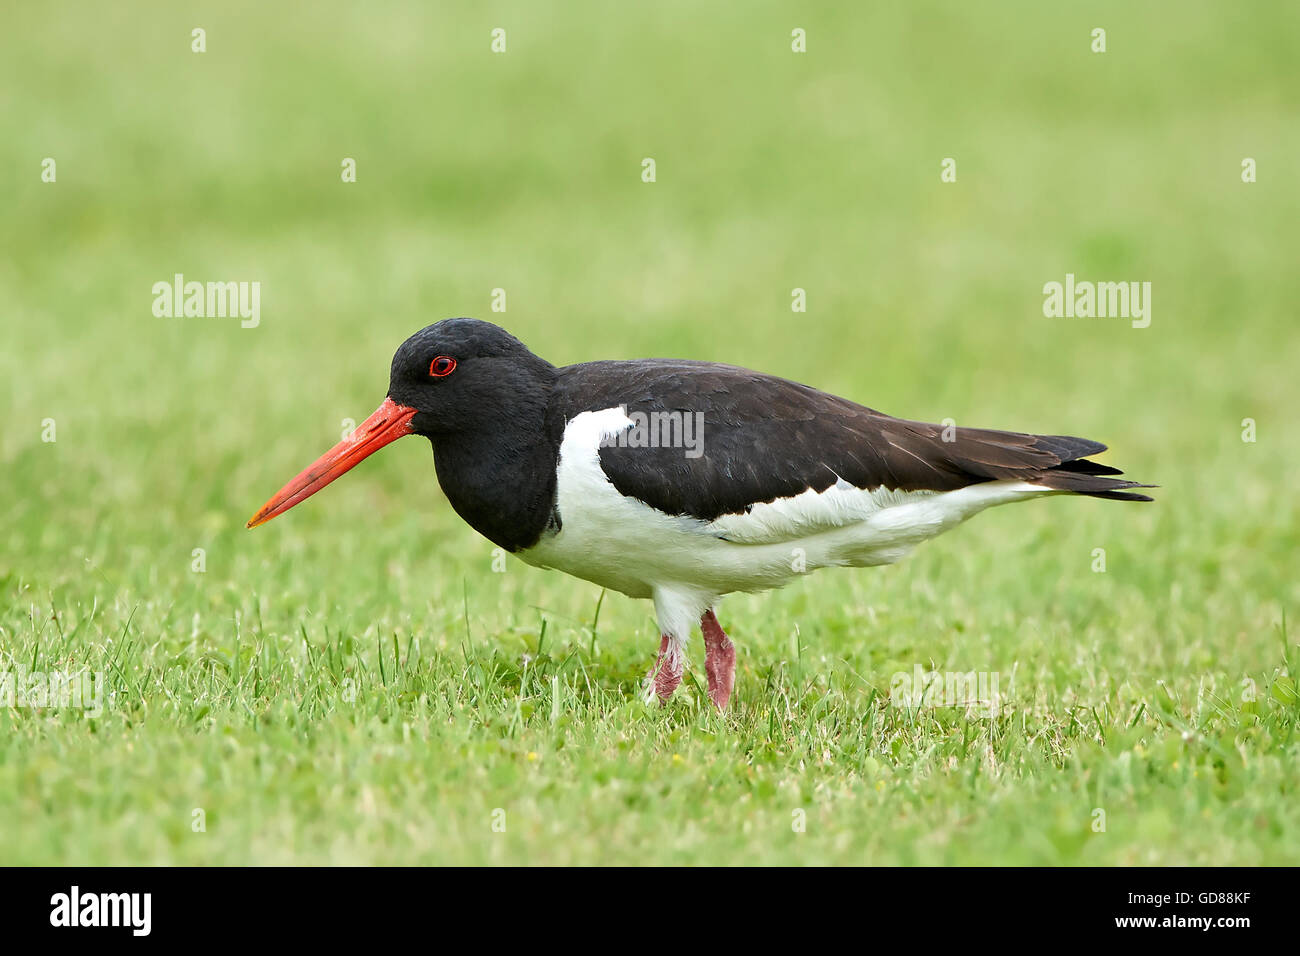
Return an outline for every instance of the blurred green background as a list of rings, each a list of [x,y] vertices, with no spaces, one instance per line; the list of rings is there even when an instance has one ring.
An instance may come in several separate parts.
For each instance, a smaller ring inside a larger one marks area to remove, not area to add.
[[[0,708],[0,862],[1297,862],[1295,642],[1297,519],[1300,197],[1300,8],[1287,4],[946,2],[689,4],[170,3],[10,5],[0,40],[1,230],[0,666],[107,668],[116,702],[102,719]],[[649,604],[607,595],[593,636],[597,588],[518,564],[493,574],[492,546],[456,519],[438,490],[427,445],[401,442],[293,514],[253,533],[242,523],[269,495],[383,399],[392,350],[413,330],[453,314],[496,320],[553,363],[659,355],[717,359],[777,373],[909,418],[1097,438],[1113,446],[1105,460],[1162,487],[1153,506],[1059,499],[988,513],[893,569],[824,573],[777,594],[729,599],[723,618],[741,650],[737,711],[724,722],[688,693],[663,712],[635,700],[657,642]],[[921,667],[1015,673],[1018,711],[998,722],[904,712],[886,701],[890,673]],[[1152,321],[1044,318],[1042,286],[1065,277],[1153,283]],[[260,327],[217,318],[154,318],[152,284],[185,278],[261,282]],[[502,835],[487,826],[497,806],[517,821]],[[360,702],[340,702],[341,680],[359,681]],[[808,832],[791,834],[795,807],[808,808]],[[357,183],[339,181],[344,157],[357,160]],[[807,290],[807,314],[791,313],[793,288]],[[1107,833],[1090,828],[1094,808],[1109,808]],[[957,160],[957,182],[939,181],[943,158]],[[192,809],[207,808],[207,833],[192,832]],[[1092,53],[1092,28],[1106,28],[1107,52]],[[1243,158],[1257,160],[1258,182],[1242,183]],[[57,182],[41,182],[43,158],[57,160]],[[792,29],[806,30],[807,53],[791,52]],[[506,30],[506,53],[490,51],[492,29]]]

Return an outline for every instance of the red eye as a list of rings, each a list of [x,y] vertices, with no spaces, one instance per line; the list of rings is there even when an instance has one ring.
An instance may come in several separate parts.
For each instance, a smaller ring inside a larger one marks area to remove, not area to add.
[[[431,363],[429,373],[433,377],[444,377],[450,374],[457,367],[457,363],[455,359],[448,356],[437,356]]]

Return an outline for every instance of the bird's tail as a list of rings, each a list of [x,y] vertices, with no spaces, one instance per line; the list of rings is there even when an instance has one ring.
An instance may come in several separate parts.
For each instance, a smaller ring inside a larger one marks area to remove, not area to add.
[[[1157,486],[1114,477],[1124,473],[1119,469],[1089,460],[1087,456],[1106,451],[1106,446],[1099,442],[1068,436],[1035,436],[1037,447],[1047,450],[1060,459],[1060,463],[1045,469],[1028,480],[1047,488],[1105,499],[1127,501],[1153,501],[1150,496],[1126,490],[1136,488],[1152,488]]]
[[[1042,435],[963,427],[946,434],[942,426],[907,422],[905,437],[923,436],[928,442],[930,458],[942,462],[944,468],[974,481],[1018,480],[1056,491],[1124,501],[1152,501],[1149,496],[1127,490],[1154,486],[1115,477],[1122,474],[1119,469],[1089,460],[1089,456],[1105,452],[1106,446],[1102,443],[1072,436]],[[904,442],[895,440],[894,444],[910,451]]]

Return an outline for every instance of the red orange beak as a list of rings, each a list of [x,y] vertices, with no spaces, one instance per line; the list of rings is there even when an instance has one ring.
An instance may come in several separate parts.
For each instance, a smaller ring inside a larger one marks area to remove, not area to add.
[[[268,521],[316,493],[381,448],[399,438],[412,433],[410,422],[418,409],[397,404],[390,399],[385,399],[378,409],[355,429],[351,436],[336,445],[284,486],[246,524],[250,529]]]

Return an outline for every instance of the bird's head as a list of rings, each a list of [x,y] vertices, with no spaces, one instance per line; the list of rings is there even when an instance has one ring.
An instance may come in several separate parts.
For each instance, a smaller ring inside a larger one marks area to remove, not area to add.
[[[388,394],[377,410],[350,434],[282,488],[248,522],[249,529],[266,522],[319,491],[385,445],[408,435],[424,435],[436,443],[441,439],[516,425],[521,417],[545,402],[546,391],[556,370],[503,329],[491,323],[469,318],[453,318],[434,323],[411,336],[399,347],[392,360]]]

